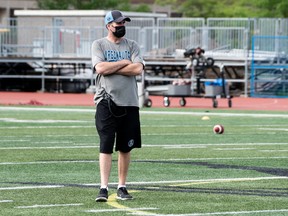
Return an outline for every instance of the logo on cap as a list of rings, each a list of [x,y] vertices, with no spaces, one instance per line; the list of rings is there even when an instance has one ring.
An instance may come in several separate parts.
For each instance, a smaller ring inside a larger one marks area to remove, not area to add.
[[[116,10],[114,10],[109,12],[108,12],[105,17],[105,25],[106,25],[111,22],[122,22],[124,20],[129,22],[132,20],[128,17],[123,16],[123,15],[120,11]]]

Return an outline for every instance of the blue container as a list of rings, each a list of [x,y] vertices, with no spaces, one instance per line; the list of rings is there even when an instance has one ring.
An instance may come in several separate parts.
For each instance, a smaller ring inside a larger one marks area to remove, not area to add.
[[[213,82],[209,81],[207,81],[205,82],[205,86],[223,86],[223,80],[219,78],[219,79],[214,80]],[[226,84],[225,80],[224,79],[224,84]]]
[[[208,96],[213,96],[222,95],[223,91],[223,80],[221,79],[217,79],[212,82],[210,81],[206,81],[205,84],[205,95]],[[226,96],[228,93],[228,86],[224,80],[225,86]]]

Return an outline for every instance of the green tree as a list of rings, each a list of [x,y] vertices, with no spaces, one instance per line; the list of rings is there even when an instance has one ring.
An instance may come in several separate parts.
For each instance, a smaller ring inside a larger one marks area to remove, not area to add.
[[[106,0],[102,1],[98,0],[60,0],[62,1],[56,0],[37,0],[39,8],[42,9],[47,9],[45,10],[54,9],[64,10],[71,9],[88,10],[95,9],[93,10],[100,9],[116,9],[124,11],[130,11],[147,12],[151,12],[150,8],[146,5],[142,4],[136,7],[132,7],[130,3],[130,0]]]
[[[288,5],[288,1],[286,0],[260,0],[256,2],[256,6],[264,10],[264,16],[267,17],[272,17],[287,18],[288,16],[288,9],[287,11]]]
[[[171,5],[174,10],[181,13],[186,17],[249,17],[272,17],[283,18],[288,17],[288,0],[249,0],[251,1],[243,0],[192,0],[155,0],[155,3],[159,5]]]
[[[39,8],[44,9],[103,9],[114,8],[121,9],[126,7],[129,6],[129,0],[116,0],[118,1],[112,0],[107,0],[103,1],[95,0],[60,0],[62,1],[56,0],[37,0]]]

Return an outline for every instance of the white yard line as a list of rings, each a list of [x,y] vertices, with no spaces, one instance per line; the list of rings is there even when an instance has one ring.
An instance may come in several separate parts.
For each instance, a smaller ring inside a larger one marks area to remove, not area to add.
[[[0,165],[27,165],[44,164],[59,164],[64,163],[62,164],[67,163],[95,163],[99,161],[93,160],[88,160],[90,161],[86,160],[82,161],[78,160],[79,161],[45,161],[29,162],[4,162],[0,163]]]
[[[270,128],[258,128],[258,130],[274,131],[288,131],[288,128],[274,128],[268,127]]]
[[[54,204],[40,205],[24,206],[17,206],[13,208],[16,208],[26,209],[31,208],[45,208],[58,207],[79,206],[84,205],[81,203],[76,203],[72,204]]]
[[[136,213],[130,213],[130,215],[134,215],[157,216],[201,216],[218,215],[236,215],[249,214],[266,213],[281,213],[288,212],[288,209],[281,209],[277,210],[265,210],[247,211],[242,211],[224,212],[219,212],[201,213],[181,214],[166,214],[148,213],[149,212],[145,213],[145,212],[141,214],[141,213],[134,212]]]
[[[203,182],[207,183],[208,182],[212,183],[217,182],[237,181],[248,181],[267,180],[286,179],[288,179],[288,177],[278,176],[273,176],[271,177],[263,177],[245,178],[235,178],[217,179],[208,179],[190,180],[180,180],[162,181],[158,181],[140,182],[128,182],[127,185],[131,184],[132,185],[146,185],[165,184],[172,184],[191,183],[197,183],[202,184]],[[100,184],[84,184],[84,186],[97,186]],[[111,185],[118,185],[118,183],[114,182],[116,183],[111,183]]]
[[[255,150],[255,148],[213,148],[213,150],[228,151],[233,151],[236,150],[234,151],[243,150]]]
[[[13,200],[0,200],[0,203],[9,203],[13,202]]]
[[[4,122],[21,123],[85,123],[90,122],[92,121],[75,120],[60,120],[44,119],[40,119],[42,120],[36,119],[24,119],[8,118],[0,118],[0,121]]]
[[[224,179],[216,179],[204,181],[199,181],[183,183],[173,184],[168,185],[172,187],[187,186],[195,185],[210,184],[219,183],[240,182],[255,181],[272,180],[276,178],[274,177],[258,177],[254,178],[242,178]],[[288,179],[288,177],[284,177],[284,179]],[[283,177],[280,177],[280,179],[283,179]],[[277,176],[276,179],[279,179]]]
[[[44,185],[40,186],[22,186],[16,187],[18,186],[14,187],[0,187],[0,191],[7,190],[18,190],[33,189],[44,189],[59,188],[64,187],[64,185]]]
[[[155,160],[153,159],[149,159],[137,160],[134,162],[151,161],[157,161],[159,162],[164,161],[162,162],[171,161],[200,161],[215,160],[219,161],[220,160],[259,160],[266,159],[264,160],[271,159],[287,159],[288,157],[288,156],[277,156],[275,157],[236,157],[218,158],[220,157],[214,158],[184,158],[178,159],[180,158],[160,159]],[[75,163],[98,163],[98,160],[73,160],[69,161],[43,161],[23,162],[0,162],[0,166],[7,165],[27,165],[44,164],[48,164]]]
[[[1,142],[27,142],[31,141],[27,139],[28,140],[21,140],[23,139],[19,140],[15,140],[11,139],[12,140],[6,139],[8,140],[3,139],[1,140],[0,141]],[[14,136],[13,137],[14,139]],[[2,136],[2,138],[3,138],[3,137]]]
[[[95,145],[93,146],[52,146],[48,147],[50,146],[44,147],[1,147],[0,150],[25,150],[30,149],[28,150],[37,149],[81,149],[92,148],[96,148],[100,147]]]
[[[258,150],[261,152],[288,152],[288,150]]]
[[[277,176],[267,177],[263,176],[265,177],[242,178],[235,178],[215,179],[208,179],[188,180],[180,180],[162,181],[158,181],[138,182],[127,182],[127,185],[145,185],[166,184],[179,184],[190,183],[197,184],[197,183],[201,184],[209,182],[210,183],[226,182],[235,181],[248,181],[269,180],[288,179],[288,177],[281,176]],[[26,186],[6,187],[0,187],[0,191],[3,190],[14,190],[35,189],[45,189],[60,188],[67,187],[64,185],[43,185],[39,186]],[[93,186],[97,187],[100,185],[98,184],[78,184],[76,185],[88,186],[92,187]],[[118,182],[112,182],[108,184],[111,185],[118,185]]]
[[[157,161],[159,162],[164,161],[162,162],[171,161],[197,161],[202,160],[200,161],[211,160],[245,160],[259,160],[266,159],[264,160],[271,159],[288,159],[288,156],[278,156],[274,157],[235,157],[219,158],[220,157],[214,158],[178,158],[160,159],[144,159],[140,161]],[[0,164],[1,166],[1,162]]]
[[[177,111],[140,111],[141,114],[156,114],[161,115],[159,114],[166,115],[183,115],[202,116],[213,116],[232,117],[258,117],[262,118],[266,117],[269,118],[273,117],[282,118],[288,118],[288,114],[270,114],[248,113],[238,113],[240,112],[234,113],[229,113],[225,112],[221,113],[203,112],[191,112],[181,111],[183,112]]]
[[[146,111],[140,110],[140,114],[147,114],[168,115],[182,115],[203,116],[219,116],[228,117],[235,116],[244,117],[242,116],[251,117],[261,117],[261,118],[265,117],[272,118],[270,117],[276,118],[274,117],[281,118],[288,118],[288,114],[272,114],[246,113],[239,113],[239,111],[236,113],[230,113],[222,112],[224,113],[203,112],[199,112],[179,111]],[[0,110],[8,111],[39,111],[60,112],[95,112],[95,109],[89,109],[59,108],[47,108],[39,107],[35,108],[31,107],[22,107],[4,106],[0,106]]]
[[[40,111],[57,112],[95,112],[95,109],[85,109],[61,108],[42,107],[22,107],[4,106],[0,106],[0,110],[9,111]]]
[[[83,212],[92,213],[98,213],[111,212],[115,212],[130,211],[136,211],[151,210],[156,210],[159,208],[130,208],[126,207],[128,208],[114,209],[99,209],[95,210],[97,209],[86,210]]]
[[[173,149],[174,148],[207,148],[207,146],[214,146],[212,147],[219,146],[243,146],[244,149],[244,146],[272,146],[277,145],[284,146],[288,145],[288,143],[284,142],[286,143],[224,143],[216,144],[218,143],[196,144],[177,144],[177,146],[174,145],[176,144],[144,144],[141,146],[151,148],[156,147],[169,148]],[[89,148],[99,148],[99,144],[96,143],[95,145],[87,145],[67,146],[51,146],[43,147],[45,146],[35,147],[26,146],[16,147],[0,147],[0,150],[13,150],[34,149],[78,149],[84,148],[82,149]],[[46,143],[44,144],[51,143],[60,143],[58,142],[48,142],[44,141],[46,142],[34,142],[39,144],[42,143]],[[23,140],[20,142],[25,142],[30,140]],[[71,143],[69,142],[60,142],[63,143]]]
[[[192,149],[201,148],[207,148],[207,146],[199,146],[195,145],[192,145],[188,146],[168,146],[163,148],[168,149],[189,149],[194,148]]]
[[[89,126],[78,125],[74,126],[25,126],[25,129],[39,129],[54,128],[95,128],[95,126]],[[0,127],[0,129],[8,130],[9,129],[23,129],[23,126],[6,126],[4,127]]]
[[[288,145],[287,141],[282,143],[216,143],[198,144],[177,144],[177,146],[183,147],[196,146],[200,146],[198,147],[205,146],[259,146],[276,145]],[[175,146],[175,144],[144,144],[144,147],[171,147]]]

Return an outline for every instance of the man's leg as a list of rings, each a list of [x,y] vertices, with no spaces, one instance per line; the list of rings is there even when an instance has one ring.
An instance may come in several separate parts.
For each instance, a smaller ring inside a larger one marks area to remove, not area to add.
[[[110,154],[100,153],[99,158],[100,173],[101,183],[101,187],[108,187],[109,178],[111,170],[112,160],[112,154]]]
[[[100,175],[101,181],[101,185],[99,193],[97,197],[96,198],[96,202],[106,202],[108,199],[108,185],[111,168],[112,160],[112,154],[110,154],[100,153],[99,158]]]
[[[119,151],[118,156],[118,176],[119,180],[118,185],[124,185],[126,184],[126,180],[128,173],[129,166],[130,162],[130,152],[126,153]]]
[[[126,178],[127,178],[130,161],[130,152],[126,153],[119,151],[118,156],[118,175],[119,179],[117,193],[117,199],[125,200],[129,200],[134,198],[128,193],[128,192],[126,188]]]

